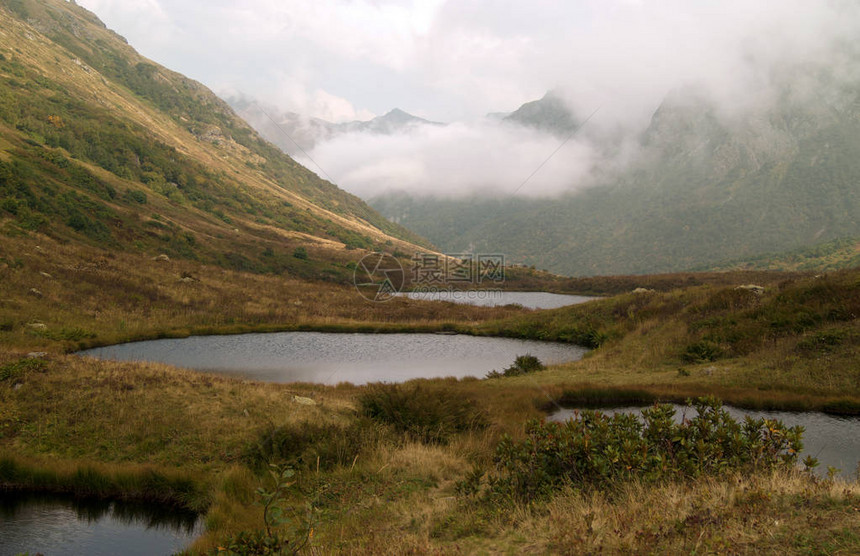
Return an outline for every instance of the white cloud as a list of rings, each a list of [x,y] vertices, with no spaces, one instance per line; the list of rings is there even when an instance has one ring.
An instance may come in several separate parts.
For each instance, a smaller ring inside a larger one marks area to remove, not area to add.
[[[448,197],[455,197],[480,192],[502,196],[516,192],[522,195],[543,196],[571,190],[586,185],[595,157],[590,147],[584,143],[570,141],[524,185],[525,181],[562,143],[558,138],[510,125],[486,120],[469,124],[458,123],[442,127],[429,125],[393,135],[379,135],[356,133],[339,136],[318,146],[309,154],[343,188],[367,199],[393,191],[418,191]],[[308,167],[315,169],[314,165],[308,162]]]
[[[600,107],[589,129],[640,131],[668,91],[694,83],[715,101],[724,115],[734,116],[773,100],[775,76],[788,64],[831,62],[835,75],[856,77],[856,66],[841,64],[832,47],[840,41],[853,44],[860,35],[860,5],[850,0],[514,0],[256,0],[80,0],[147,55],[214,88],[240,91],[286,110],[335,121],[366,119],[397,107],[433,120],[473,122],[397,136],[343,136],[317,147],[313,155],[342,186],[365,196],[400,187],[457,194],[482,188],[510,191],[557,146],[557,140],[534,133],[518,133],[479,120],[488,111],[508,111],[557,87],[581,117]],[[574,188],[584,181],[594,160],[591,150],[581,141],[567,146],[523,190],[546,194]],[[803,74],[797,75],[795,95],[809,94]]]
[[[561,84],[572,101],[583,113],[602,103],[601,118],[622,119],[651,110],[667,91],[688,81],[701,81],[717,98],[736,103],[767,84],[766,68],[784,59],[820,57],[836,36],[852,40],[860,33],[860,9],[852,2],[837,0],[577,0],[471,0],[290,0],[250,0],[240,3],[229,0],[80,0],[149,56],[215,87],[231,86],[259,97],[275,97],[285,74],[310,98],[322,91],[347,100],[358,108],[380,113],[399,105],[441,121],[477,117],[489,111],[509,110]],[[288,102],[301,95],[283,94]]]

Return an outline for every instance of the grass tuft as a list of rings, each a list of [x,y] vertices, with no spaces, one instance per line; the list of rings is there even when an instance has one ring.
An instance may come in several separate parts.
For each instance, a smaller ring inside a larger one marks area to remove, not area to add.
[[[477,405],[474,400],[452,389],[443,387],[429,387],[418,384],[374,384],[368,386],[359,396],[358,400],[361,413],[374,420],[391,426],[398,432],[420,442],[446,444],[453,435],[463,432],[481,430],[487,427],[489,423],[486,412]]]

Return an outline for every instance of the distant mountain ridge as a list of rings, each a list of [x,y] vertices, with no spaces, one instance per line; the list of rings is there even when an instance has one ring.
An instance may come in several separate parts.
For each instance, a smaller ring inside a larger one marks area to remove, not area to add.
[[[561,136],[568,136],[579,126],[579,122],[569,107],[557,91],[549,91],[541,99],[525,103],[513,112],[503,117],[502,121],[516,124]]]
[[[425,236],[446,251],[506,252],[511,260],[570,275],[649,273],[708,268],[728,260],[751,260],[762,255],[802,249],[836,239],[860,235],[860,85],[859,81],[838,82],[826,68],[793,68],[774,76],[779,93],[771,103],[728,112],[711,101],[704,92],[685,88],[671,93],[655,112],[649,125],[638,140],[638,155],[631,164],[605,174],[597,184],[585,190],[550,199],[505,197],[450,200],[403,193],[372,198],[370,204],[392,219]],[[846,57],[855,68],[860,68],[860,54],[847,52]],[[796,80],[803,79],[804,87],[795,87]]]
[[[225,99],[237,113],[263,135],[267,139],[289,154],[296,155],[300,150],[309,151],[320,143],[348,133],[367,133],[385,135],[408,131],[422,125],[443,126],[447,124],[427,120],[408,113],[398,108],[394,108],[385,114],[366,121],[356,121],[333,123],[319,118],[309,117],[293,112],[282,112],[274,107],[267,107],[252,99],[239,95],[232,95]]]
[[[504,252],[514,261],[573,275],[668,272],[711,267],[726,261],[756,260],[767,254],[801,250],[837,239],[860,235],[860,80],[849,77],[860,74],[860,54],[849,44],[837,55],[840,72],[819,63],[775,68],[769,78],[770,95],[738,99],[736,104],[713,102],[706,90],[683,86],[667,95],[638,137],[623,137],[620,132],[578,128],[582,122],[557,90],[507,113],[488,113],[487,120],[568,139],[575,132],[604,163],[596,163],[589,187],[549,199],[516,197],[447,199],[400,191],[369,199],[370,204],[394,222],[414,230],[447,252]],[[321,128],[308,146],[333,132],[329,126],[312,121],[305,128],[295,127],[292,138],[302,137],[303,129]],[[369,130],[370,122],[342,127],[356,132]],[[278,144],[291,152],[282,133]]]

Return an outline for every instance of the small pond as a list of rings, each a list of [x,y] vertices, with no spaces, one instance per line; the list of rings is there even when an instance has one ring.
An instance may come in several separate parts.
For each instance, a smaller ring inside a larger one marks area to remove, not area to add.
[[[54,555],[142,555],[168,555],[183,550],[202,532],[202,525],[194,513],[167,509],[147,504],[85,500],[70,497],[0,492],[0,556],[24,553]]]
[[[491,370],[501,370],[510,366],[517,355],[532,354],[548,365],[579,360],[588,349],[572,345],[528,340],[446,334],[370,334],[348,333],[283,332],[194,337],[137,342],[81,351],[79,355],[115,360],[160,362],[201,371],[223,373],[255,380],[280,383],[301,382],[332,384],[347,382],[358,384],[381,381],[400,382],[416,378],[484,376]]]
[[[445,301],[483,306],[502,306],[512,304],[517,304],[530,309],[552,309],[586,302],[598,298],[592,297],[549,293],[545,292],[516,292],[492,290],[457,291],[447,290],[440,290],[436,291],[424,291],[406,292],[399,294],[411,299],[437,301]]]
[[[732,417],[740,421],[746,416],[756,419],[764,418],[781,420],[787,426],[802,425],[805,429],[803,436],[804,449],[800,456],[800,461],[808,455],[818,458],[820,464],[817,470],[818,474],[825,474],[828,466],[837,467],[844,478],[854,478],[860,458],[860,417],[847,417],[831,415],[818,412],[796,412],[748,410],[728,406],[724,406]],[[696,416],[696,410],[685,405],[672,404],[675,409],[675,419],[677,423],[684,417],[691,418]],[[601,408],[597,409],[608,414],[622,412],[639,414],[644,405],[631,407]],[[554,421],[564,421],[573,417],[575,409],[559,409],[547,418]]]

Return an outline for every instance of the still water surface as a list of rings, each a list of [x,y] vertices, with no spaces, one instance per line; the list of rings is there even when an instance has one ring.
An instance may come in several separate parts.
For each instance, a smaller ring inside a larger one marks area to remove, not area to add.
[[[788,426],[802,425],[805,429],[803,440],[804,448],[800,456],[800,461],[810,454],[821,462],[818,471],[821,475],[826,473],[828,465],[839,469],[842,476],[848,478],[854,477],[860,458],[860,418],[837,416],[813,412],[757,411],[724,406],[730,415],[741,422],[747,415],[754,419],[778,419]],[[695,409],[680,404],[672,404],[675,409],[675,419],[677,423],[683,418],[691,419],[697,415]],[[549,415],[549,420],[564,421],[573,417],[576,409],[561,409]],[[641,406],[615,408],[599,408],[598,410],[611,415],[619,412],[640,414]]]
[[[519,292],[499,291],[491,290],[459,291],[442,290],[436,291],[423,291],[407,292],[400,294],[411,299],[448,301],[458,303],[470,304],[480,306],[502,306],[512,304],[517,304],[530,309],[552,309],[586,302],[598,298],[573,295],[558,294],[543,292]]]
[[[53,555],[148,555],[167,555],[183,550],[202,532],[202,525],[194,513],[168,510],[158,506],[122,502],[86,501],[65,497],[0,492],[0,555],[10,555],[23,553]]]
[[[295,332],[245,334],[226,336],[200,336],[129,343],[82,351],[81,355],[113,360],[160,362],[206,372],[224,373],[260,381],[285,383],[290,382],[310,382],[326,384],[345,382],[360,384],[379,381],[400,382],[416,378],[484,376],[491,370],[501,370],[511,365],[517,355],[532,354],[548,365],[579,360],[587,350],[578,346],[529,340],[437,334],[378,334]]]

